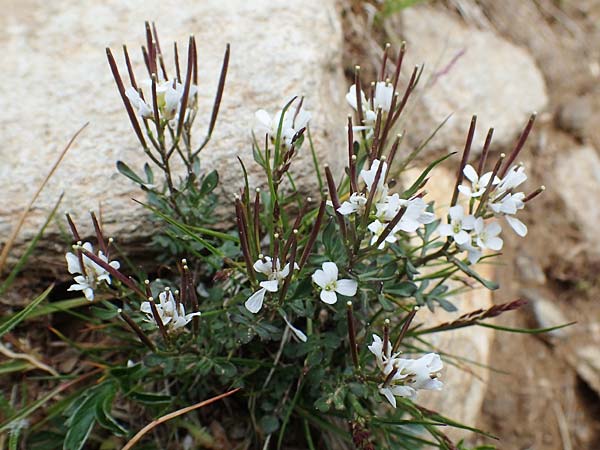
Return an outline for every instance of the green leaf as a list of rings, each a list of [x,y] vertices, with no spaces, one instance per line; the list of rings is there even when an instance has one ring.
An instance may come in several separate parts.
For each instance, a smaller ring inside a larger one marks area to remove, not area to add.
[[[12,316],[6,321],[0,325],[0,337],[7,333],[21,322],[26,319],[39,304],[46,299],[49,294],[54,286],[52,285],[36,298],[28,305],[22,310]]]
[[[385,293],[392,296],[403,297],[410,297],[416,292],[417,288],[416,284],[410,281],[406,281],[396,285],[393,285],[384,289]]]
[[[206,195],[212,192],[217,186],[219,179],[217,171],[213,170],[203,179],[202,184],[200,190],[200,194]]]
[[[29,370],[35,367],[30,363],[26,361],[20,360],[11,360],[6,362],[0,363],[0,375],[2,375],[14,372],[19,372]]]
[[[495,290],[499,287],[498,283],[485,279],[469,266],[467,264],[455,257],[448,255],[448,260],[461,270],[462,272],[478,281],[489,290]]]
[[[108,425],[111,421],[115,423],[109,429],[113,427],[126,433],[113,419],[109,419],[108,409],[114,397],[116,388],[113,382],[106,382],[89,389],[85,392],[83,398],[79,398],[80,402],[73,413],[69,417],[66,422],[68,429],[63,446],[63,450],[79,450],[83,448],[100,414],[101,416],[101,421]]]
[[[417,179],[411,186],[411,187],[402,194],[402,198],[408,199],[409,198],[416,194],[418,190],[425,181],[427,177],[431,170],[457,152],[452,152],[439,158],[430,164],[426,168]]]
[[[278,430],[280,425],[279,420],[276,416],[272,415],[267,415],[260,418],[259,424],[265,434],[270,434]]]
[[[121,161],[117,161],[116,166],[117,169],[121,174],[130,179],[136,183],[141,185],[145,185],[147,183],[146,182],[142,180],[142,178],[135,173],[127,164]]]
[[[151,166],[147,163],[145,163],[144,166],[144,171],[146,175],[148,184],[154,184],[154,175]]]
[[[546,328],[536,328],[532,329],[518,328],[513,328],[496,325],[491,324],[483,322],[476,322],[477,325],[498,330],[503,331],[516,333],[529,334],[537,334],[549,332],[563,328],[573,325],[577,323],[576,321],[564,324]]]
[[[134,392],[129,393],[128,397],[142,404],[151,405],[164,405],[172,403],[172,396],[155,393],[138,392],[134,391]]]

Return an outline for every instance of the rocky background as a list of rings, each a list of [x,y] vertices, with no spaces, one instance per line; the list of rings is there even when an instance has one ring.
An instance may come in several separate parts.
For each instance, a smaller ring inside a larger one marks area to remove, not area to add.
[[[134,186],[114,171],[114,161],[122,158],[136,168],[145,160],[135,143],[105,61],[104,47],[127,43],[132,51],[143,41],[143,19],[155,20],[166,43],[176,39],[183,43],[189,31],[195,33],[200,48],[201,96],[208,111],[226,41],[232,44],[232,61],[221,115],[206,164],[222,173],[224,199],[238,188],[237,170],[228,170],[237,154],[250,163],[249,133],[255,108],[276,109],[292,95],[306,94],[308,107],[313,113],[313,133],[321,158],[335,165],[343,148],[343,129],[337,127],[348,113],[342,100],[356,62],[361,64],[366,76],[378,66],[382,43],[389,42],[396,48],[403,39],[408,43],[407,67],[424,62],[426,66],[420,88],[402,126],[407,129],[407,149],[420,143],[451,112],[452,116],[428,148],[429,157],[462,147],[471,115],[478,114],[477,147],[481,147],[488,127],[495,127],[493,152],[508,150],[532,111],[538,111],[538,120],[522,157],[531,175],[528,187],[547,185],[547,191],[530,205],[523,216],[530,233],[524,241],[506,232],[504,254],[495,270],[502,287],[492,298],[478,290],[462,304],[468,309],[521,297],[529,300],[529,308],[500,317],[497,324],[512,327],[544,327],[577,320],[577,325],[540,337],[483,332],[448,336],[441,347],[453,342],[464,355],[474,351],[478,362],[491,366],[489,371],[471,368],[447,374],[446,397],[428,403],[498,436],[500,449],[600,449],[600,314],[598,270],[600,266],[600,127],[600,1],[506,0],[385,1],[329,0],[296,2],[256,0],[119,2],[7,0],[7,13],[0,16],[5,81],[0,87],[0,120],[3,143],[0,150],[0,240],[3,244],[22,209],[69,137],[86,120],[91,123],[64,162],[33,211],[18,244],[23,245],[30,239],[60,192],[66,191],[64,208],[81,215],[100,206],[110,234],[130,239],[130,249],[136,250],[150,231],[145,228],[141,209],[133,206],[129,197],[139,195]],[[2,311],[21,306],[30,296],[33,279],[41,285],[57,276],[67,278],[57,254],[65,250],[57,226],[16,291],[0,301]],[[452,174],[440,172],[438,190]],[[122,210],[136,212],[125,221]],[[470,442],[491,443],[484,439],[470,437]]]

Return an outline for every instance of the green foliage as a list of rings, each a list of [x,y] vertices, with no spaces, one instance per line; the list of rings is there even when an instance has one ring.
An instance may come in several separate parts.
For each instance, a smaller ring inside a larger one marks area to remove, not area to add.
[[[78,368],[45,395],[14,409],[0,427],[2,433],[43,407],[45,415],[33,428],[22,431],[33,447],[72,450],[95,447],[117,448],[150,421],[237,387],[241,391],[227,399],[226,407],[192,412],[155,431],[143,441],[147,448],[176,448],[188,434],[198,445],[217,442],[205,427],[207,418],[236,431],[243,448],[287,447],[332,448],[335,442],[361,449],[415,449],[431,446],[448,450],[466,447],[454,445],[442,431],[447,425],[494,437],[419,406],[416,391],[436,385],[439,369],[412,369],[410,354],[431,346],[425,335],[468,326],[492,326],[483,321],[521,305],[513,303],[462,315],[455,321],[425,329],[412,323],[419,307],[453,312],[461,308],[451,297],[468,278],[491,290],[499,286],[479,275],[453,236],[434,232],[445,220],[427,196],[426,186],[438,166],[450,160],[452,153],[433,161],[413,180],[405,180],[404,170],[430,138],[398,162],[401,137],[389,138],[404,109],[395,96],[387,111],[378,108],[376,123],[353,130],[350,119],[347,169],[337,184],[330,167],[319,168],[303,99],[292,98],[271,122],[272,129],[254,136],[251,155],[263,172],[263,190],[252,191],[243,158],[239,158],[241,193],[234,199],[218,197],[219,174],[202,169],[199,154],[213,133],[229,55],[228,50],[206,138],[196,151],[192,144],[191,125],[197,112],[197,95],[179,101],[179,115],[165,117],[165,106],[152,106],[152,116],[137,117],[126,95],[123,99],[142,148],[151,161],[140,170],[117,161],[117,170],[141,188],[147,197],[138,201],[149,213],[156,227],[151,246],[160,254],[150,272],[161,276],[151,281],[132,262],[118,269],[108,262],[115,257],[96,220],[97,248],[104,249],[102,254],[74,247],[80,264],[88,263],[85,281],[97,291],[93,306],[77,298],[39,307],[49,290],[0,325],[0,337],[27,318],[65,310],[85,324],[85,333],[65,333],[52,327],[53,334],[78,355]],[[315,172],[315,184],[321,188],[318,202],[304,197],[305,186],[297,187],[290,166],[309,145]],[[217,203],[235,212],[235,230],[214,229]],[[481,219],[492,216],[483,195],[468,206]],[[190,88],[196,43],[190,39],[187,77],[174,80]],[[315,275],[333,261],[339,276],[323,285]],[[186,172],[176,181],[169,165],[174,154],[179,156]],[[410,388],[415,392],[394,393],[395,408],[385,402],[389,388]],[[369,348],[374,334],[385,337],[380,354]],[[403,94],[407,99],[420,79],[418,68]],[[389,11],[415,2],[386,2]],[[0,374],[25,369],[4,364]],[[157,65],[149,63],[150,75],[158,79]],[[409,353],[401,368],[397,351]],[[354,123],[368,123],[359,110]],[[358,289],[338,289],[342,280]],[[393,201],[398,205],[391,216],[386,209]],[[251,299],[264,300],[253,310]],[[152,38],[147,46],[160,53]],[[325,296],[337,291],[335,303]],[[456,187],[449,202],[456,206]],[[353,210],[342,215],[343,205]]]

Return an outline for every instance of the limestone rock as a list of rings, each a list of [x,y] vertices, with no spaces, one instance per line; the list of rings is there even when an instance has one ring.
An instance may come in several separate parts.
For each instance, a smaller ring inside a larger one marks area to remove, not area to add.
[[[0,19],[2,47],[6,81],[0,88],[0,129],[4,140],[0,150],[0,236],[5,237],[70,136],[85,122],[91,122],[67,156],[33,210],[19,242],[27,242],[43,221],[61,192],[66,192],[61,211],[70,210],[80,224],[88,224],[87,210],[101,208],[107,233],[120,239],[142,238],[151,232],[143,219],[144,210],[131,201],[131,196],[143,200],[144,194],[115,170],[115,160],[123,160],[140,173],[146,159],[136,141],[107,64],[105,46],[113,49],[123,70],[124,66],[120,51],[121,44],[126,43],[141,78],[143,62],[140,47],[144,41],[144,20],[155,20],[168,65],[172,64],[172,42],[177,40],[184,55],[188,35],[194,32],[198,45],[201,106],[197,121],[196,140],[204,139],[226,43],[231,43],[231,59],[221,111],[213,138],[201,161],[206,170],[218,169],[221,179],[221,192],[227,199],[242,186],[237,156],[241,156],[249,168],[251,184],[258,185],[258,166],[253,163],[250,136],[255,111],[262,107],[273,113],[295,95],[306,95],[305,107],[313,113],[312,133],[319,156],[335,169],[343,159],[336,152],[344,153],[345,85],[341,69],[342,32],[334,0],[307,0],[300,9],[283,0],[260,0],[249,2],[234,0],[176,1],[172,0],[81,2],[29,0],[25,2],[8,1],[14,4],[6,8]],[[298,185],[313,185],[310,152],[304,148],[295,165]],[[225,200],[221,212],[234,211]]]
[[[529,306],[536,321],[537,327],[542,328],[548,328],[565,324],[569,321],[555,302],[547,298],[537,289],[530,288],[521,290],[520,295],[529,302]],[[554,338],[563,338],[567,337],[570,329],[560,328],[538,336],[543,339]]]
[[[530,114],[543,109],[548,101],[543,77],[532,58],[527,51],[508,42],[493,32],[466,25],[446,11],[426,6],[416,6],[403,10],[400,32],[408,46],[406,67],[424,63],[425,68],[405,125],[408,138],[413,146],[426,139],[447,116],[453,114],[430,143],[428,149],[453,149],[463,147],[472,114],[478,115],[478,125],[472,152],[480,152],[488,129],[495,127],[493,145],[500,146],[512,145],[513,141],[525,125]]]
[[[556,162],[554,179],[561,180],[560,187],[557,191],[564,202],[566,209],[566,216],[572,219],[580,230],[587,250],[590,254],[596,256],[600,256],[600,241],[596,238],[600,232],[600,208],[598,204],[598,198],[600,198],[600,158],[595,149],[588,147],[580,147],[568,153],[562,153]]]

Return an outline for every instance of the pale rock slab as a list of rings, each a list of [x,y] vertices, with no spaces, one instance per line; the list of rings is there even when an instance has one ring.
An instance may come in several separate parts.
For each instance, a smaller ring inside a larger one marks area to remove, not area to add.
[[[397,29],[407,43],[406,72],[415,65],[424,63],[425,67],[419,85],[412,98],[413,103],[407,110],[405,122],[401,127],[407,129],[407,138],[413,146],[425,140],[443,121],[447,116],[452,115],[428,146],[427,150],[453,150],[463,147],[472,115],[477,114],[478,125],[474,140],[473,153],[480,153],[488,128],[495,127],[493,146],[505,147],[512,144],[525,125],[530,114],[544,109],[548,101],[544,79],[533,59],[526,50],[510,43],[491,31],[467,25],[447,11],[430,6],[417,6],[403,10]]]
[[[144,41],[144,20],[156,21],[168,67],[172,67],[172,42],[177,41],[184,56],[189,33],[195,34],[199,52],[200,104],[196,136],[197,142],[203,139],[208,122],[226,43],[231,43],[231,59],[221,111],[213,139],[204,152],[203,165],[207,171],[215,168],[220,172],[223,200],[220,213],[228,214],[234,207],[226,202],[241,186],[241,172],[236,157],[240,155],[249,169],[251,183],[255,186],[262,182],[252,156],[250,130],[255,123],[254,112],[261,107],[273,113],[295,95],[306,95],[305,107],[313,113],[312,132],[319,157],[336,169],[344,152],[345,90],[341,61],[342,31],[334,0],[306,0],[298,8],[283,0],[214,0],[192,1],[158,0],[122,2],[115,0],[100,2],[89,0],[76,1],[10,0],[0,19],[5,81],[0,88],[0,129],[4,144],[0,148],[0,236],[6,237],[23,209],[70,137],[84,122],[90,122],[37,202],[17,243],[26,243],[42,223],[61,192],[66,192],[60,212],[71,211],[85,233],[92,231],[87,212],[101,208],[107,234],[122,240],[142,239],[151,233],[142,208],[130,200],[146,198],[135,185],[115,171],[115,160],[123,160],[140,174],[146,158],[138,146],[107,64],[105,47],[111,47],[123,71],[121,44],[127,43],[140,80],[144,72],[140,47]],[[294,167],[299,185],[314,187],[310,152],[304,147]]]
[[[494,329],[474,326],[422,336],[437,349],[464,360],[453,359],[454,365],[450,364],[448,359],[443,356],[444,366],[441,378],[444,384],[443,391],[420,391],[417,403],[467,425],[476,426],[485,395],[490,374],[484,366],[492,364],[490,352],[494,337]],[[425,328],[452,321],[464,314],[480,309],[488,309],[493,305],[491,291],[479,286],[449,299],[458,308],[457,312],[450,313],[437,306],[433,314],[425,307],[418,312],[415,318],[415,324],[422,323]],[[426,201],[435,200],[437,217],[444,217],[454,189],[455,173],[445,167],[439,167],[434,169],[425,188],[427,192]],[[494,279],[493,265],[480,263],[474,267],[484,278]],[[449,428],[444,430],[451,439],[458,440],[472,434],[467,431]],[[411,184],[419,175],[422,169],[411,169],[403,174],[403,179],[406,184]],[[471,361],[479,365],[472,364],[466,361]]]
[[[596,257],[600,256],[600,241],[596,238],[600,232],[600,208],[598,204],[600,197],[600,158],[596,150],[591,147],[581,147],[568,152],[562,153],[556,162],[554,180],[560,180],[560,188],[556,191],[562,199],[566,208],[565,214],[580,230],[583,240],[586,244],[585,248],[588,253]]]

